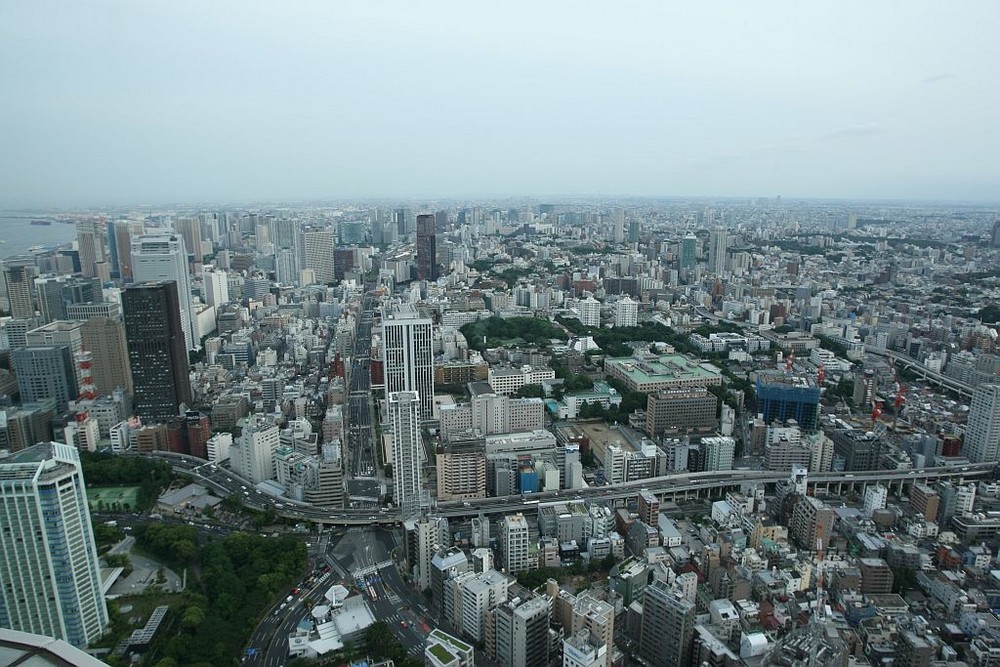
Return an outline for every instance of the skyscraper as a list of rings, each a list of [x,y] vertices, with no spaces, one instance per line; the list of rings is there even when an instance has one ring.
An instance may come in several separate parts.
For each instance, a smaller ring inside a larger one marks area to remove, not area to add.
[[[201,221],[197,218],[180,218],[174,221],[174,226],[178,233],[182,235],[188,255],[188,259],[191,265],[201,264],[203,260],[201,232]]]
[[[972,462],[993,462],[1000,459],[1000,384],[982,384],[975,388],[971,401],[962,453]]]
[[[81,327],[83,348],[92,354],[91,378],[99,394],[108,394],[118,387],[124,387],[131,395],[133,388],[124,324],[120,320],[107,318],[93,318],[84,322]]]
[[[393,459],[393,479],[394,501],[402,510],[402,516],[404,520],[416,517],[420,514],[421,474],[421,458],[422,442],[420,424],[420,398],[417,392],[409,391],[389,392],[387,400],[389,415],[389,423],[392,429]]]
[[[228,283],[228,275],[226,271],[216,269],[211,271],[206,270],[202,274],[205,298],[208,305],[218,309],[222,306],[230,302]]]
[[[77,232],[77,241],[82,275],[86,277],[94,277],[98,275],[97,264],[106,262],[108,258],[105,248],[105,227],[102,222],[94,221],[77,222],[76,228]]]
[[[21,399],[23,404],[52,400],[56,401],[57,410],[66,410],[69,401],[77,398],[78,386],[72,354],[69,346],[32,347],[15,350],[11,353],[11,360],[16,377]]]
[[[615,243],[622,243],[625,239],[625,215],[623,209],[616,209],[612,215],[612,238]]]
[[[643,608],[640,632],[639,654],[651,664],[661,667],[685,667],[690,664],[690,660],[695,622],[695,605],[684,597],[679,590],[673,589],[664,581],[657,580],[644,589],[642,601]]]
[[[387,394],[394,392],[418,392],[421,407],[420,418],[425,421],[433,418],[434,375],[433,362],[432,323],[430,319],[419,316],[414,306],[407,304],[396,304],[388,309],[383,318],[383,354],[385,390]]]
[[[418,279],[432,281],[437,279],[436,220],[434,214],[423,214],[417,216],[416,265]]]
[[[144,234],[144,227],[142,222],[125,220],[117,220],[110,223],[109,236],[109,244],[112,248],[112,268],[124,282],[129,282],[133,279],[132,262],[132,248],[133,240]]]
[[[133,240],[132,270],[135,282],[162,281],[175,281],[183,337],[186,350],[198,349],[199,345],[197,324],[192,304],[187,254],[183,237],[176,233],[163,232],[156,234],[147,234]]]
[[[6,286],[8,304],[11,316],[15,318],[32,318],[35,313],[35,302],[33,288],[33,279],[37,272],[33,258],[25,256],[26,257],[11,257],[4,260],[4,279]]]
[[[710,232],[709,245],[709,263],[708,268],[709,272],[720,276],[725,270],[728,245],[727,229],[719,227],[714,229]]]
[[[102,583],[78,452],[70,446],[57,443],[41,443],[13,454],[0,456],[0,514],[3,518],[0,548],[0,626],[62,639],[78,647],[91,643],[103,634],[109,620],[101,588]]]
[[[688,232],[681,241],[679,267],[682,272],[691,270],[695,267],[697,259],[697,250],[698,238],[693,234]]]
[[[136,284],[126,289],[122,294],[126,338],[135,394],[134,399],[135,412],[143,421],[164,422],[180,415],[182,404],[190,404],[192,400],[188,361],[176,281],[155,281]]]
[[[320,284],[329,284],[335,281],[334,260],[335,235],[332,230],[313,230],[303,232],[301,238],[301,246],[302,260],[299,268],[312,270],[315,275],[315,283]]]

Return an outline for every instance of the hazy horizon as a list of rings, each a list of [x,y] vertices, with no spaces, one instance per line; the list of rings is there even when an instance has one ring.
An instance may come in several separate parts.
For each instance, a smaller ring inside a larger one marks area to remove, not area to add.
[[[850,1],[833,6],[644,3],[605,5],[512,2],[499,7],[444,2],[367,4],[307,2],[248,6],[239,2],[126,3],[8,2],[0,14],[0,209],[190,205],[198,203],[547,198],[756,198],[989,203],[998,202],[1000,138],[994,123],[1000,95],[992,70],[1000,51],[990,29],[1000,22],[1000,4],[986,2],[879,5]]]

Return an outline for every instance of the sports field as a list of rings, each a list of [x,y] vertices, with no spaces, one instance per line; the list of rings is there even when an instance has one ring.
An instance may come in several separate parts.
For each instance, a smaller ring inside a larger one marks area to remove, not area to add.
[[[137,495],[139,490],[139,486],[115,486],[111,487],[87,487],[88,502],[92,510],[103,510],[108,511],[116,509],[124,509],[127,504],[129,509],[135,510],[137,506]]]

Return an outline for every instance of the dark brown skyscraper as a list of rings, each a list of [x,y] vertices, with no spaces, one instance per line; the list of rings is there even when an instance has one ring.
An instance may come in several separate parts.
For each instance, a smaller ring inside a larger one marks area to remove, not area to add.
[[[126,289],[122,296],[126,338],[135,394],[135,412],[146,423],[163,423],[181,415],[181,404],[190,405],[192,401],[185,336],[181,323],[179,300],[176,281],[155,281],[135,284]]]
[[[417,216],[416,263],[418,280],[436,280],[438,276],[436,252],[436,225],[435,214],[425,214]]]

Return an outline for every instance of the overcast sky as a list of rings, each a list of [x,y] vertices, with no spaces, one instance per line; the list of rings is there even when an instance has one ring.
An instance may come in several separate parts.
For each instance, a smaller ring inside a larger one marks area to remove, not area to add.
[[[610,2],[409,2],[88,1],[55,3],[34,0],[0,2],[0,206],[55,206],[315,198],[591,194],[902,198],[1000,200],[1000,38],[1000,2]]]

